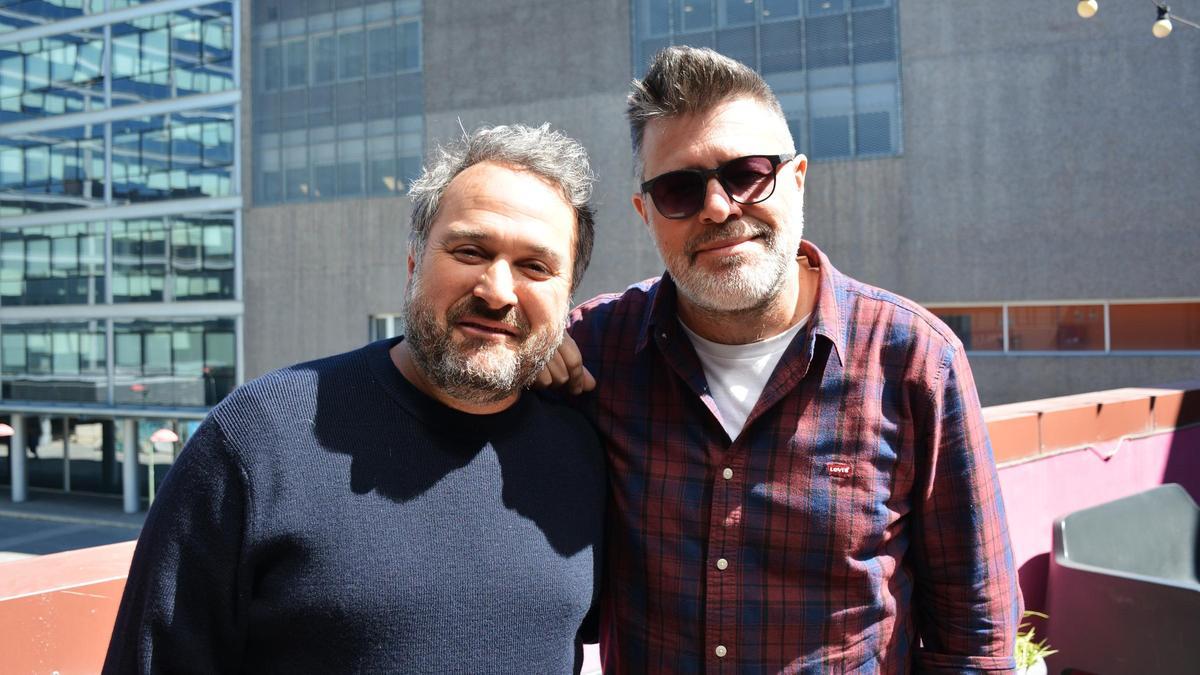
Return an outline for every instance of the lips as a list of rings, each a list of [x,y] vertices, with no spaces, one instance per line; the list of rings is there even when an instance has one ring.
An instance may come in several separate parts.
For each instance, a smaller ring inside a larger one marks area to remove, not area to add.
[[[687,243],[686,253],[693,260],[703,253],[721,254],[745,242],[769,238],[771,232],[770,228],[763,224],[745,218],[735,221],[726,223],[718,229],[711,230]]]
[[[696,254],[711,252],[716,253],[724,250],[733,248],[740,244],[758,239],[757,235],[722,240],[705,244],[701,246],[696,250]]]
[[[515,327],[503,322],[495,321],[475,316],[471,316],[460,319],[456,323],[458,326],[465,329],[470,332],[491,335],[505,335],[516,338],[521,337],[520,331]]]

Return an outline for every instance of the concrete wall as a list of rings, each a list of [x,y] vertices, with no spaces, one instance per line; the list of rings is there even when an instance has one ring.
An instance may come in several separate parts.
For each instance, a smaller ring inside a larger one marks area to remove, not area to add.
[[[595,197],[598,214],[593,262],[576,294],[577,301],[624,287],[662,271],[649,233],[631,208],[630,197],[636,186],[632,176],[629,132],[623,117],[624,100],[631,75],[629,0],[599,0],[592,2],[563,2],[559,0],[505,0],[483,3],[467,0],[445,0],[425,3],[426,136],[433,141],[455,136],[460,123],[468,129],[484,124],[548,122],[586,145],[598,180]]]
[[[1152,5],[1109,3],[1089,22],[1076,17],[1073,2],[1054,6],[1033,0],[1004,3],[957,3],[905,0],[900,7],[904,152],[895,158],[814,163],[809,170],[806,236],[823,248],[842,271],[923,302],[1197,297],[1200,268],[1193,255],[1200,247],[1195,207],[1200,171],[1200,32],[1181,25],[1166,41],[1151,37]],[[628,203],[634,185],[623,101],[631,71],[629,0],[561,1],[545,0],[427,0],[423,27],[427,145],[482,124],[547,121],[585,142],[599,178],[597,236],[593,263],[575,299],[617,289],[662,271],[652,240]],[[408,210],[406,199],[392,199],[250,209],[245,220],[247,375],[364,342],[368,313],[399,310]],[[985,404],[1082,391],[1183,379],[1200,375],[1200,359],[1192,357],[978,357],[973,360]]]

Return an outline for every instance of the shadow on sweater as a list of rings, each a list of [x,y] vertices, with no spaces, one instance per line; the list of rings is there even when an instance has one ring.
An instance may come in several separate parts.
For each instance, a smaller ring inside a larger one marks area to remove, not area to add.
[[[371,367],[324,367],[331,359],[311,363],[317,375],[316,408],[312,423],[315,436],[325,450],[350,456],[348,487],[356,494],[376,493],[396,502],[420,501],[432,487],[444,481],[472,481],[481,491],[476,495],[469,484],[465,493],[482,501],[493,500],[496,483],[502,484],[500,500],[504,507],[535,524],[558,555],[570,556],[597,542],[605,495],[605,471],[602,451],[591,427],[577,412],[527,393],[515,407],[498,415],[476,416],[454,411],[420,394],[387,363],[387,370],[372,362]],[[496,461],[484,455],[491,449]],[[499,466],[499,481],[495,478],[496,462]]]

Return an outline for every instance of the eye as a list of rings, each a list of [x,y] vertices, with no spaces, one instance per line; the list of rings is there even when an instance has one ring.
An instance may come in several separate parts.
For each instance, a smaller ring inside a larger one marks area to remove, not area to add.
[[[533,276],[539,278],[547,278],[553,275],[553,270],[547,265],[539,261],[530,261],[522,263],[522,267],[526,270]]]
[[[457,261],[468,263],[475,263],[483,261],[486,257],[483,251],[477,247],[473,246],[462,246],[453,250],[452,254]]]

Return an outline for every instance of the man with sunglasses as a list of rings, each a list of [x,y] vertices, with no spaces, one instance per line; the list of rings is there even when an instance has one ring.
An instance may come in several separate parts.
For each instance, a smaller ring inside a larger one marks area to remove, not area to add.
[[[961,344],[944,324],[909,300],[841,275],[814,245],[802,240],[806,157],[797,155],[778,101],[757,73],[708,49],[672,47],[657,55],[643,80],[635,81],[627,103],[641,188],[631,199],[657,244],[668,272],[615,295],[597,297],[574,310],[570,331],[581,354],[565,351],[543,378],[590,391],[576,401],[598,427],[610,460],[610,503],[601,638],[605,673],[790,672],[981,672],[1013,669],[1012,649],[1022,608],[996,473],[970,370]],[[580,356],[591,376],[575,367]]]

